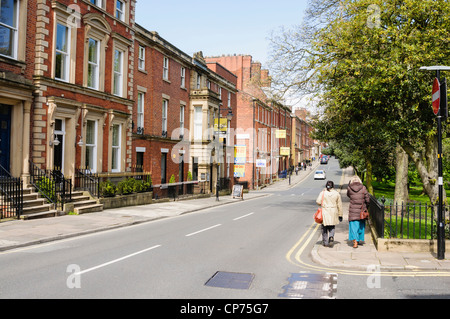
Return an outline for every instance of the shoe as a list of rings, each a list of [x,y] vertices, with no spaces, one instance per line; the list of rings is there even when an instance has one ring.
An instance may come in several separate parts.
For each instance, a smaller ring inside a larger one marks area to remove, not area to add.
[[[330,243],[334,242],[334,237],[330,237],[329,240]]]
[[[358,242],[355,240],[353,240],[353,248],[358,248]]]

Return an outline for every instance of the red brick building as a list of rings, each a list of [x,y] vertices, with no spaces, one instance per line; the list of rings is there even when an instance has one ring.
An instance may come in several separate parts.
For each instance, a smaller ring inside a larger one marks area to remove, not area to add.
[[[101,0],[82,1],[40,1],[38,3],[36,33],[36,61],[34,71],[34,80],[36,97],[32,112],[33,126],[31,142],[33,163],[43,168],[61,170],[65,175],[73,178],[78,168],[86,168],[93,172],[121,173],[131,170],[131,138],[132,114],[134,102],[133,69],[134,54],[133,45],[133,35],[135,4],[134,0],[105,1]]]
[[[237,119],[237,95],[237,76],[220,64],[216,62],[207,62],[205,61],[208,68],[214,72],[217,79],[213,84],[212,89],[218,93],[220,101],[214,125],[216,126],[214,130],[219,137],[219,143],[220,153],[218,158],[219,164],[219,168],[218,177],[221,184],[221,189],[225,188],[232,189],[234,182],[234,154],[235,136],[234,132],[236,127]],[[219,121],[217,118],[220,112],[220,129],[218,129],[216,125]]]
[[[1,2],[2,40],[0,44],[0,153],[1,176],[4,176],[7,172],[14,176],[27,178],[29,174],[28,160],[30,156],[30,127],[34,88],[33,84],[34,64],[37,57],[35,46],[37,42],[36,34],[37,22],[37,16],[42,10],[42,5],[35,0],[19,1],[8,0]]]
[[[178,49],[154,32],[148,31],[136,24],[136,38],[134,46],[135,56],[134,63],[135,67],[134,80],[134,96],[135,104],[133,116],[133,147],[132,151],[133,163],[138,167],[142,167],[143,171],[150,172],[155,185],[168,183],[173,174],[176,182],[183,182],[187,180],[189,165],[189,158],[185,158],[184,150],[180,150],[177,154],[172,154],[173,147],[182,141],[184,137],[189,138],[186,133],[189,128],[189,103],[190,77],[192,66],[192,58]]]
[[[186,182],[191,175],[193,180],[202,180],[204,192],[215,192],[217,181],[222,181],[224,186],[231,186],[225,180],[233,169],[229,164],[222,165],[227,158],[232,159],[230,149],[219,147],[215,145],[214,123],[220,108],[222,120],[227,114],[225,108],[236,109],[236,76],[218,64],[212,64],[207,66],[200,52],[190,57],[163,38],[156,32],[151,32],[136,24],[135,30],[134,57],[134,104],[132,138],[132,164],[146,172],[150,172],[155,187],[169,183],[172,176],[175,182]],[[235,145],[226,138],[225,142]]]
[[[290,157],[291,131],[291,112],[290,108],[269,98],[265,91],[271,85],[268,70],[262,69],[261,63],[252,61],[252,57],[248,55],[235,55],[231,56],[210,57],[206,58],[208,63],[214,62],[219,63],[232,72],[237,76],[237,86],[238,90],[235,130],[236,144],[240,147],[245,147],[246,155],[245,163],[236,166],[235,175],[237,182],[247,184],[249,188],[255,188],[259,185],[269,183],[277,176],[278,172],[285,170],[289,167]],[[288,149],[287,153],[283,153]]]
[[[304,162],[309,161],[315,158],[317,159],[320,154],[319,144],[311,138],[311,134],[314,129],[310,123],[310,113],[305,109],[303,108],[294,110],[295,117],[297,118],[300,125],[300,140],[301,142],[299,148],[300,158],[300,162]]]

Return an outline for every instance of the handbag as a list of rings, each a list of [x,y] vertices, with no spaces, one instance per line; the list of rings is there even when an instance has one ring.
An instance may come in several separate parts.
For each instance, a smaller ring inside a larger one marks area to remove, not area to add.
[[[320,206],[314,215],[314,219],[316,223],[321,224],[323,223],[322,206],[321,208]],[[326,192],[323,192],[322,201],[321,205],[323,204],[324,194]]]
[[[363,203],[361,207],[360,218],[360,220],[365,220],[369,218],[369,213],[367,207],[363,208],[365,206],[364,203]]]

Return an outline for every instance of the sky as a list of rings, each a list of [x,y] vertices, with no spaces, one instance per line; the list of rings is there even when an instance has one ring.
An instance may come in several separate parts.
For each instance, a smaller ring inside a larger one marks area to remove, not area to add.
[[[230,0],[222,1],[208,0],[138,0],[136,8],[136,22],[149,31],[157,31],[159,35],[182,51],[191,56],[196,52],[202,51],[204,56],[214,56],[240,54],[247,54],[252,56],[254,61],[260,61],[263,67],[267,67],[267,63],[269,59],[269,38],[272,32],[279,30],[280,26],[288,27],[301,24],[304,12],[307,5],[307,0]]]

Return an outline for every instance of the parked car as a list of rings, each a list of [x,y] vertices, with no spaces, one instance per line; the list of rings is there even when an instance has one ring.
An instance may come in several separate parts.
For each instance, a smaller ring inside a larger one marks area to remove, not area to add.
[[[321,179],[325,180],[326,179],[326,175],[325,171],[321,170],[317,170],[314,175],[314,179],[316,180],[317,179]]]

